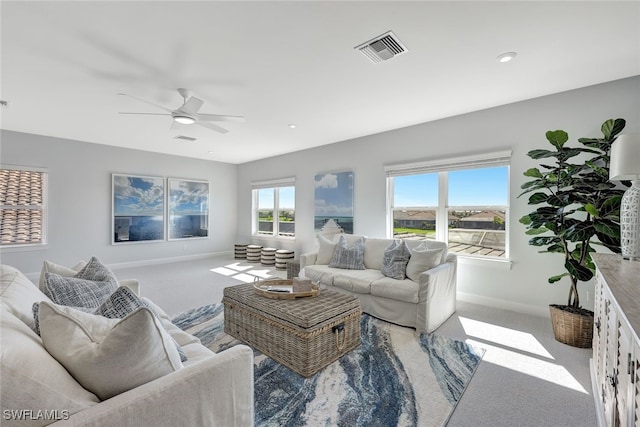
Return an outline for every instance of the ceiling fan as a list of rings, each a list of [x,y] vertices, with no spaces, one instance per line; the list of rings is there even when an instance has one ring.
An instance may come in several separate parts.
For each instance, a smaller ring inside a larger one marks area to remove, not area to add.
[[[140,115],[162,115],[171,116],[173,120],[171,128],[172,130],[177,123],[185,125],[196,124],[224,134],[229,130],[210,122],[244,122],[245,118],[241,116],[219,115],[198,113],[203,104],[202,100],[193,96],[189,96],[188,90],[183,88],[176,89],[183,99],[183,104],[178,108],[174,110],[167,108],[134,96],[123,93],[119,93],[118,95],[126,96],[148,104],[167,112],[165,113],[129,112],[119,112],[119,114]]]

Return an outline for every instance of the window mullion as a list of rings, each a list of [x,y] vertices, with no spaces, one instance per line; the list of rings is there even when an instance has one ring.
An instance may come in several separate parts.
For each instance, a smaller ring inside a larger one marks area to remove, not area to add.
[[[436,227],[436,239],[448,243],[448,235],[447,231],[448,227],[448,172],[438,172],[438,201]]]
[[[273,235],[275,236],[279,236],[279,188],[275,187],[277,188],[274,188],[274,200],[273,207],[274,205],[273,218]]]

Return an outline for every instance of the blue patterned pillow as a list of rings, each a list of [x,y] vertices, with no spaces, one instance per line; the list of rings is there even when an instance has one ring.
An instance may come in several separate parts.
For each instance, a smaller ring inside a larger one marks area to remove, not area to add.
[[[110,281],[96,281],[73,277],[66,277],[53,273],[46,273],[45,278],[45,294],[55,303],[61,305],[75,307],[96,308],[102,304],[117,288],[117,283]]]
[[[116,287],[119,285],[117,280],[115,276],[110,269],[101,263],[96,257],[92,257],[88,263],[73,277],[77,278],[95,281],[106,281],[114,283]]]
[[[406,276],[406,270],[411,254],[410,250],[404,241],[398,239],[391,243],[391,245],[384,250],[383,261],[381,271],[385,276],[399,280],[404,280]]]
[[[357,239],[352,245],[348,245],[347,240],[343,234],[339,239],[334,253],[328,267],[357,270],[365,270],[364,259],[364,238]]]

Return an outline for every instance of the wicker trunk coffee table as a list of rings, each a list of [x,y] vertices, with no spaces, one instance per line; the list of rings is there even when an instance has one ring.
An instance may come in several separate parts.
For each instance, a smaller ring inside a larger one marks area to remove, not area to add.
[[[360,326],[361,308],[357,298],[331,290],[322,290],[319,296],[294,299],[271,299],[256,293],[252,284],[243,284],[224,288],[224,331],[291,369],[304,377],[310,376],[358,346],[360,342]]]

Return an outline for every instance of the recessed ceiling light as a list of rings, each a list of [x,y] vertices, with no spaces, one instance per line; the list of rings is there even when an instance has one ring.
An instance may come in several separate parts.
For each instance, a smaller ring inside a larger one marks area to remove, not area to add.
[[[514,59],[517,54],[516,52],[507,52],[500,55],[496,58],[497,62],[501,63],[505,63],[509,62]]]
[[[213,151],[208,151],[208,154],[215,154],[215,152]]]
[[[296,124],[289,124],[288,127],[292,129],[295,129],[297,127]]]

